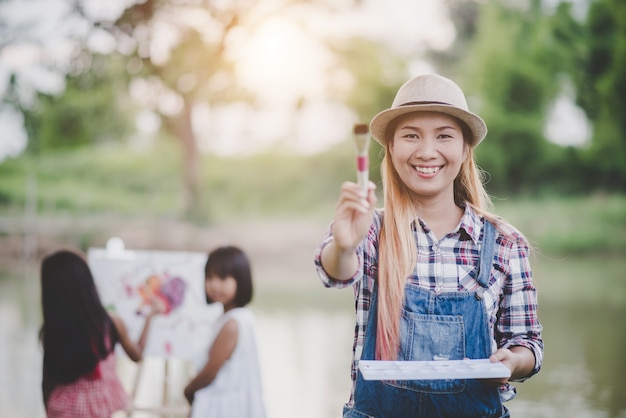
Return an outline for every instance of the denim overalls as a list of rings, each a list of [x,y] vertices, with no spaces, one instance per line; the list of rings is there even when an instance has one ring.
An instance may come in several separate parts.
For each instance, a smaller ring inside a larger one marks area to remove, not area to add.
[[[408,283],[405,288],[405,299],[400,326],[400,348],[398,360],[451,360],[488,358],[491,354],[490,336],[486,311],[481,297],[488,286],[492,263],[496,231],[492,224],[485,220],[477,280],[481,287],[477,292],[449,292],[438,294]],[[365,417],[387,418],[424,417],[428,418],[443,417],[459,418],[464,417],[504,417],[509,415],[501,402],[497,387],[487,385],[479,380],[468,379],[462,380],[366,381],[358,372],[354,395],[354,407],[344,407],[344,418]],[[374,360],[377,319],[377,290],[375,286],[369,312],[363,350],[361,359]]]

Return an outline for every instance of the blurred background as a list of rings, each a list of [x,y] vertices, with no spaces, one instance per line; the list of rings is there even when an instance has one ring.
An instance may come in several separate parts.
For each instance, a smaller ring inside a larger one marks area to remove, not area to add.
[[[621,322],[626,315],[626,5],[622,0],[395,0],[0,0],[0,417],[43,417],[40,384],[42,352],[36,336],[41,323],[37,264],[44,253],[62,245],[80,248],[103,247],[110,237],[120,237],[129,249],[208,251],[226,242],[240,246],[251,255],[257,292],[251,306],[257,313],[268,417],[338,417],[350,391],[349,373],[354,321],[351,291],[324,290],[314,273],[313,254],[330,221],[341,182],[355,179],[352,128],[389,106],[398,87],[413,75],[435,71],[456,81],[464,89],[472,110],[485,118],[490,133],[477,149],[478,164],[488,173],[486,185],[498,212],[527,235],[535,247],[533,262],[546,348],[543,372],[517,387],[519,396],[508,405],[515,417],[626,417],[625,355],[626,329]],[[380,148],[371,144],[371,179],[379,182]]]

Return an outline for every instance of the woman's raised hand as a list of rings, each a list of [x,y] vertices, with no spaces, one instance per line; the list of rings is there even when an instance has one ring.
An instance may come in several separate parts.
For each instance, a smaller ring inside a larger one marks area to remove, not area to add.
[[[368,184],[368,191],[366,197],[359,185],[353,182],[344,182],[342,185],[339,199],[335,211],[335,215],[333,225],[333,232],[334,242],[338,249],[345,251],[353,251],[365,236],[372,222],[374,207],[377,201],[375,192],[376,186],[371,180]]]

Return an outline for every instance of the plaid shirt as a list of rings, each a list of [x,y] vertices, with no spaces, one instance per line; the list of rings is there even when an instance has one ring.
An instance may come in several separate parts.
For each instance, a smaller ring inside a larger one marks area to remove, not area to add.
[[[532,375],[538,372],[541,367],[543,356],[542,327],[538,320],[536,290],[532,282],[528,243],[513,227],[502,223],[498,228],[498,233],[494,250],[494,259],[489,286],[482,298],[486,308],[493,352],[500,348],[523,346],[531,350],[536,358]],[[438,241],[430,229],[420,219],[418,228],[413,223],[413,230],[418,250],[417,261],[414,272],[407,280],[411,283],[437,293],[463,291],[476,291],[480,286],[476,281],[476,267],[479,260],[480,248],[479,244],[482,237],[483,220],[468,204],[457,228]],[[353,398],[358,362],[362,352],[373,286],[378,276],[378,247],[383,211],[376,211],[372,224],[367,235],[358,247],[357,252],[360,268],[350,280],[340,281],[332,278],[324,270],[321,264],[321,252],[325,245],[332,240],[332,226],[328,228],[326,238],[318,248],[315,257],[316,271],[326,287],[342,288],[353,286],[355,300],[356,322],[353,350],[351,403]],[[501,388],[502,400],[510,400],[516,395],[513,387],[507,385]]]

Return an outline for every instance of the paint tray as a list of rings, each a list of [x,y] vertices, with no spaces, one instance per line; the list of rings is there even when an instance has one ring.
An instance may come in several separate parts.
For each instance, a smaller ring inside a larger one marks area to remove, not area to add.
[[[492,363],[487,359],[480,359],[472,360],[466,359],[464,360],[422,361],[385,361],[363,360],[359,361],[359,368],[365,380],[425,380],[448,379],[473,379],[496,378],[509,378],[511,373],[509,369],[501,363]]]

